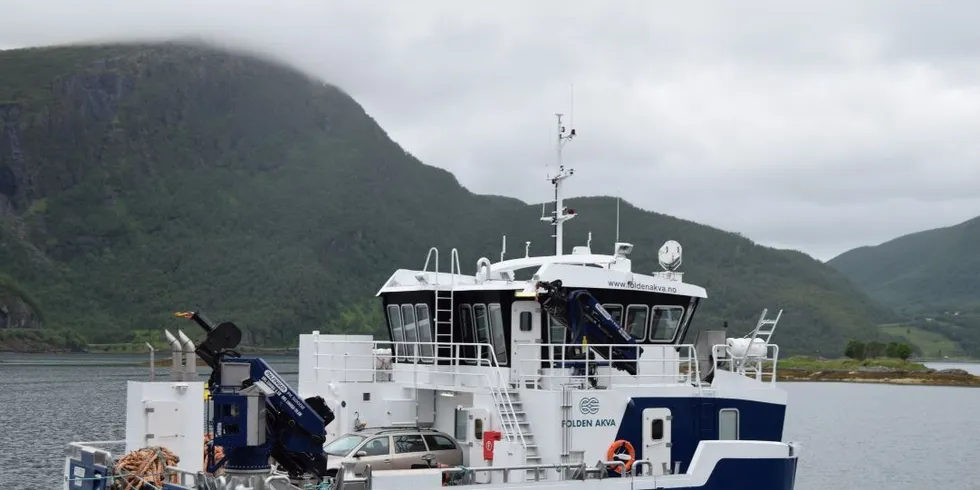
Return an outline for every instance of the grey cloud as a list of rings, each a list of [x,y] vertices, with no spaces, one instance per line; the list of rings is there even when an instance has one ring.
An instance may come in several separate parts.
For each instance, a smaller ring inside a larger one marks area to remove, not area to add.
[[[581,136],[567,147],[566,162],[578,172],[567,188],[572,195],[617,194],[643,207],[739,232],[762,243],[799,249],[825,260],[853,246],[878,243],[904,233],[957,223],[980,213],[980,55],[979,4],[973,1],[934,3],[883,0],[811,2],[760,1],[664,4],[645,0],[568,3],[553,1],[442,2],[373,0],[369,2],[214,0],[123,1],[119,0],[0,0],[0,46],[23,46],[77,41],[192,36],[277,57],[350,91],[401,145],[425,162],[451,170],[474,192],[510,195],[533,202],[548,198],[544,165],[554,163],[553,112],[569,112],[569,84],[575,84],[574,123]]]

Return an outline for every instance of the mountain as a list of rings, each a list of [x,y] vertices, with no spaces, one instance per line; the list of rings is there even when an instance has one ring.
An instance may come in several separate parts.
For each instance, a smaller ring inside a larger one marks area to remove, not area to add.
[[[907,312],[948,308],[980,308],[980,254],[976,245],[980,239],[980,216],[954,226],[924,231],[905,235],[876,246],[862,247],[848,251],[830,260],[828,264],[840,271],[871,296],[891,306]]]
[[[980,254],[976,245],[980,240],[980,216],[953,226],[923,231],[902,236],[876,246],[862,247],[848,251],[830,260],[828,264],[849,277],[851,281],[873,298],[903,314],[913,325],[939,333],[960,344],[967,354],[980,357]]]
[[[502,233],[512,245],[530,241],[532,255],[551,252],[550,228],[538,220],[542,207],[510,198],[473,194],[448,172],[422,163],[396,144],[354,100],[338,88],[271,61],[191,44],[170,43],[39,48],[0,52],[0,267],[34,296],[45,313],[45,329],[65,329],[95,343],[138,342],[159,336],[161,327],[172,324],[174,311],[200,308],[215,319],[233,319],[244,327],[248,344],[279,345],[293,343],[297,333],[315,330],[339,332],[378,331],[383,321],[374,293],[396,267],[421,267],[430,246],[441,249],[445,271],[449,249],[458,247],[464,271],[474,270],[477,257],[498,257]],[[854,288],[842,274],[802,253],[759,246],[739,235],[623,204],[621,240],[636,244],[632,259],[637,270],[656,270],[656,251],[666,239],[677,239],[685,246],[685,279],[708,288],[709,297],[695,320],[695,326],[717,328],[726,319],[736,333],[748,332],[762,308],[787,310],[775,338],[786,352],[841,352],[848,338],[876,338],[875,323],[888,320],[890,314]],[[566,224],[566,247],[583,243],[589,230],[596,238],[593,249],[611,252],[616,201],[606,196],[569,200],[582,216]],[[509,256],[522,255],[523,246],[513,246]]]

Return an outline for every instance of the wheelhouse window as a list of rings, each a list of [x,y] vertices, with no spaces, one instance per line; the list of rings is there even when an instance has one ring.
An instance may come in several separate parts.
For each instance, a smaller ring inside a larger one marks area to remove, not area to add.
[[[432,325],[430,321],[428,307],[426,304],[416,304],[415,308],[419,337],[419,341],[424,344],[420,347],[422,357],[425,357],[424,362],[432,362],[434,356],[432,344],[433,340]]]
[[[387,311],[388,321],[392,336],[392,340],[397,343],[405,341],[402,319],[401,320],[400,307],[397,305],[387,305]],[[396,346],[395,352],[396,356],[405,356],[405,348],[400,344]]]
[[[628,305],[626,312],[626,321],[624,327],[630,335],[637,339],[645,339],[646,335],[649,309],[646,305]]]
[[[719,440],[739,440],[739,413],[737,409],[723,409],[719,411]]]
[[[482,304],[473,305],[473,310],[477,336],[477,343],[491,345],[490,328],[488,318],[487,307]],[[489,358],[489,352],[486,351],[487,347],[482,344],[479,348],[483,354],[482,357]]]
[[[565,326],[549,315],[549,342],[553,344],[564,344],[566,341],[567,330]]]
[[[490,328],[493,343],[494,355],[499,365],[507,365],[507,347],[503,322],[502,310],[500,304],[490,304],[488,307],[489,312]]]
[[[476,330],[473,326],[473,311],[470,305],[459,305],[459,327],[463,332],[463,344],[470,344],[476,342]],[[457,354],[460,358],[460,362],[465,362],[468,364],[473,364],[473,358],[476,357],[476,348],[472,346],[466,346]]]
[[[603,308],[607,311],[616,323],[622,325],[622,317],[623,309],[622,305],[616,304],[602,304]]]
[[[468,305],[460,305],[459,310],[460,324],[464,343],[470,343],[475,342],[476,337],[473,325],[471,307]]]
[[[416,324],[415,311],[413,305],[406,304],[401,305],[403,322],[404,323],[405,337],[407,342],[415,343],[419,341]],[[412,357],[418,356],[418,345],[410,345],[405,347]]]
[[[649,335],[650,341],[668,341],[673,340],[684,315],[684,308],[680,306],[654,306]]]

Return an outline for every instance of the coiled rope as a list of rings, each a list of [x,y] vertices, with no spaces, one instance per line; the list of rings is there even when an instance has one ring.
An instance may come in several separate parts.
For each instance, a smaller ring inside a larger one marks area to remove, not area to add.
[[[179,461],[178,457],[167,448],[155,446],[140,449],[130,452],[118,460],[113,469],[114,475],[112,489],[117,490],[148,490],[152,488],[162,488],[167,466],[176,466]],[[166,480],[171,483],[179,483],[177,475],[172,473]]]
[[[207,456],[208,446],[213,445],[213,434],[209,433],[205,433],[204,438],[205,445],[204,446],[204,467],[206,472],[208,467]],[[224,457],[223,450],[222,446],[214,446],[214,462],[216,463]],[[217,473],[221,472],[220,468]]]

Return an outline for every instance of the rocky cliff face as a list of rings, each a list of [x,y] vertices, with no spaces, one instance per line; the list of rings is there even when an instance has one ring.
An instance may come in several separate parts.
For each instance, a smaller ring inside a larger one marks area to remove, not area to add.
[[[27,329],[40,328],[43,324],[39,313],[18,293],[1,285],[0,286],[0,329]]]

